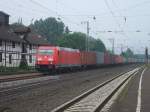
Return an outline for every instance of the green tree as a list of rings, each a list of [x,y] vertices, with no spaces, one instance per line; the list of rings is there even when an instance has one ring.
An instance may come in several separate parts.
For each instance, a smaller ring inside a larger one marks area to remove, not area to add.
[[[58,46],[67,47],[73,48],[76,49],[85,50],[86,46],[85,44],[87,36],[86,38],[86,34],[79,32],[73,32],[75,33],[66,34],[61,38],[58,39],[57,44]],[[89,50],[96,51],[104,52],[106,49],[105,50],[105,45],[103,43],[100,39],[94,39],[93,37],[89,37],[89,42],[88,47],[89,45]]]
[[[89,42],[90,50],[94,51],[105,52],[106,50],[104,43],[99,39],[95,39],[92,37]]]
[[[56,40],[61,37],[62,37],[62,36],[64,32],[64,23],[61,21],[56,20],[55,18],[50,17],[44,20],[43,19],[37,20],[32,24],[30,26],[32,30],[33,28],[34,32],[38,33],[44,37],[46,37],[49,42],[55,45],[56,44]]]
[[[86,35],[83,33],[79,32],[75,32],[71,34],[64,34],[64,36],[63,37],[58,39],[57,44],[59,46],[72,48],[76,49],[85,50],[85,43]]]
[[[133,57],[134,55],[133,51],[129,48],[124,52],[123,51],[121,55],[127,58],[129,57]]]

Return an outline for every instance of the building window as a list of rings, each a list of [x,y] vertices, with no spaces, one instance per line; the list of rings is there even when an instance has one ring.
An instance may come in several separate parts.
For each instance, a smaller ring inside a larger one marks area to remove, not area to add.
[[[2,53],[0,53],[0,62],[2,62]]]
[[[15,48],[15,42],[12,42],[12,48]]]
[[[2,46],[2,40],[0,40],[0,46]]]
[[[32,63],[32,55],[29,55],[29,63]]]
[[[29,48],[31,51],[32,49],[32,45],[30,43]]]
[[[10,53],[9,58],[9,64],[12,64],[12,55]]]

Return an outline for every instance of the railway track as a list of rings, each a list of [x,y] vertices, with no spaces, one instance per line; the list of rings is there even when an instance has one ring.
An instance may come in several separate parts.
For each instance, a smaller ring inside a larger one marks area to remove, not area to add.
[[[14,81],[21,80],[34,78],[41,77],[44,75],[41,73],[29,73],[27,74],[13,75],[6,76],[0,77],[0,83],[5,82]]]
[[[107,103],[111,98],[118,90],[118,89],[122,87],[122,85],[128,81],[129,81],[129,79],[139,72],[139,70],[143,68],[144,67],[140,67],[132,70],[125,73],[123,73],[99,85],[84,93],[79,96],[78,96],[70,101],[65,103],[51,111],[52,112],[99,112]]]
[[[36,78],[40,77],[49,76],[48,74],[50,74],[45,72],[46,73],[38,73],[40,72],[36,73],[37,72],[34,73],[28,73],[24,74],[12,75],[4,76],[0,76],[0,83],[13,81],[22,80]],[[61,74],[61,72],[58,72],[57,74]],[[66,72],[62,72],[63,73],[68,73]],[[51,74],[49,75],[53,75],[55,74]],[[72,72],[73,74],[73,71]]]
[[[0,104],[2,104],[4,102],[10,101],[11,99],[15,99],[15,98],[23,93],[23,91],[27,91],[34,88],[35,86],[35,88],[39,86],[39,88],[42,84],[43,86],[49,83],[48,79],[49,80],[53,79],[57,79],[57,76],[45,76],[42,74],[35,74],[34,76],[30,76],[22,77],[17,78],[17,81],[16,78],[12,78],[11,81],[6,79],[6,80],[4,79],[3,81],[5,80],[6,82],[1,82],[0,85],[0,96],[3,96],[1,97],[0,97],[1,101],[0,99]]]

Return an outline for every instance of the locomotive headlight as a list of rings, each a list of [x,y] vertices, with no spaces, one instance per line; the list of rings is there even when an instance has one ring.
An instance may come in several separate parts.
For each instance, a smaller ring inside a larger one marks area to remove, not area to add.
[[[51,58],[49,58],[48,61],[53,61],[53,59]]]
[[[42,61],[42,58],[39,58],[36,60],[41,61]]]

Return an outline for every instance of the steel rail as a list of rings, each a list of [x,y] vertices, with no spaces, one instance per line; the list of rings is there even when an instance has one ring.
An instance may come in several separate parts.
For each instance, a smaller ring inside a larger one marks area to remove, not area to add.
[[[12,81],[22,80],[27,79],[40,77],[41,76],[42,78],[43,74],[41,73],[34,73],[34,74],[33,76],[31,72],[31,75],[23,76],[19,75],[21,76],[18,75],[13,77],[14,76],[10,77],[6,78],[8,77],[5,78],[0,78],[0,83]],[[28,72],[28,74],[29,74],[29,73]],[[35,76],[35,74],[36,74],[36,75]]]
[[[144,67],[142,67],[138,68],[140,67],[136,68],[132,70],[128,71],[124,73],[122,73],[118,75],[113,78],[108,80],[97,86],[82,94],[76,97],[70,101],[67,102],[63,104],[51,111],[52,112],[62,112],[68,109],[72,106],[76,104],[84,99],[88,96],[92,94],[98,90],[111,82],[116,79],[124,75],[125,74],[132,72],[131,73],[125,80],[123,80],[122,82],[107,98],[100,104],[99,105],[93,112],[98,112],[101,108],[102,110],[102,108],[109,100],[116,92],[132,75],[136,73],[141,69]],[[67,112],[69,112],[68,110]]]

